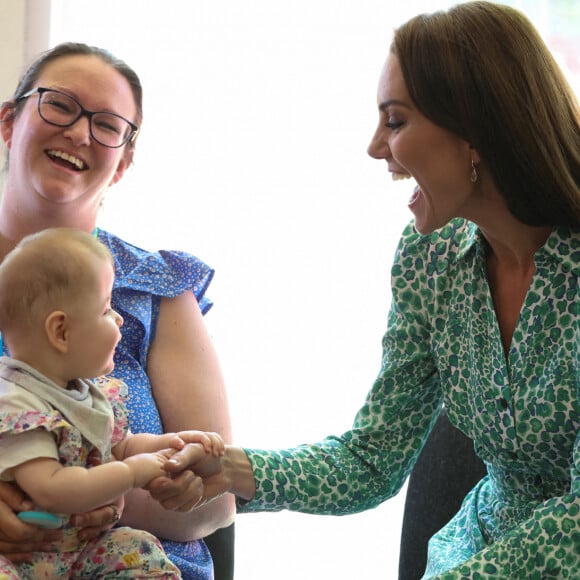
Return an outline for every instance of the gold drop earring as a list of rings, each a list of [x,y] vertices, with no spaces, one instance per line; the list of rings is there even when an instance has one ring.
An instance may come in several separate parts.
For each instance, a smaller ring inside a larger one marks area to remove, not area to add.
[[[477,168],[473,160],[472,159],[471,164],[472,169],[470,179],[472,183],[476,183],[478,180],[478,175]]]

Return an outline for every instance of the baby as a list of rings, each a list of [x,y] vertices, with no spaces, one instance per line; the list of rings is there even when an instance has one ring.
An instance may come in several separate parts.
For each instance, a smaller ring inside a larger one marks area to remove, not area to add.
[[[110,307],[114,277],[114,264],[108,249],[90,234],[76,229],[51,228],[23,239],[0,265],[0,332],[11,357],[0,357],[0,479],[17,483],[41,513],[20,513],[23,519],[36,523],[62,521],[63,535],[55,552],[37,552],[30,562],[15,564],[0,556],[0,578],[70,577],[99,577],[116,572],[126,577],[153,578],[180,578],[179,570],[169,560],[157,539],[147,532],[126,527],[113,528],[93,541],[82,541],[68,521],[70,514],[84,512],[109,504],[117,515],[115,502],[131,488],[144,487],[154,478],[166,475],[165,466],[173,454],[187,443],[200,443],[208,454],[223,455],[223,441],[217,434],[193,431],[159,435],[129,433],[124,398],[127,386],[121,381],[105,377],[114,367],[113,357],[124,319]]]

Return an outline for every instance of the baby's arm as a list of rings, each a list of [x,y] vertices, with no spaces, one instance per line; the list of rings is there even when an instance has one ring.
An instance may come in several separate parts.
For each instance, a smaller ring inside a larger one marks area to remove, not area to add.
[[[218,433],[193,430],[190,430],[177,433],[169,433],[161,435],[154,435],[145,433],[133,434],[128,434],[126,438],[113,448],[113,455],[118,459],[124,459],[139,453],[147,453],[171,448],[177,451],[182,449],[185,444],[190,443],[198,443],[202,445],[206,453],[216,456],[221,456],[224,452],[224,441]]]
[[[185,443],[177,433],[169,433],[161,435],[155,435],[147,433],[142,433],[136,434],[128,433],[126,437],[113,448],[112,452],[115,458],[119,460],[123,460],[141,453],[150,453],[167,449],[171,449],[178,450],[182,449]]]
[[[68,514],[86,512],[113,501],[133,488],[144,487],[153,479],[166,474],[164,467],[170,454],[166,450],[153,453],[138,454],[121,461],[114,461],[88,469],[81,467],[64,467],[57,461],[51,458],[40,458],[29,461],[12,468],[15,480],[22,489],[40,509],[55,513]]]

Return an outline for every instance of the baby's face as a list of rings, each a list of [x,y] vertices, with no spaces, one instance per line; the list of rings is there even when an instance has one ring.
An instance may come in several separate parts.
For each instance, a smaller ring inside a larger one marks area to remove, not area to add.
[[[114,367],[113,359],[116,347],[121,337],[120,327],[123,323],[123,319],[111,306],[111,297],[114,278],[113,266],[105,260],[95,260],[93,271],[93,283],[84,285],[85,289],[70,312],[70,357],[71,365],[75,370],[73,378],[92,378],[110,373]]]

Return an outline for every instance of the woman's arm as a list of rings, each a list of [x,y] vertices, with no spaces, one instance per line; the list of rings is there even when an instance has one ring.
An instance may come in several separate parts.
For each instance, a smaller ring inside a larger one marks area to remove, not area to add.
[[[242,449],[228,446],[222,465],[195,454],[190,467],[205,480],[204,501],[228,492],[250,501],[239,511],[277,511],[286,509],[308,513],[342,515],[371,508],[397,493],[404,483],[439,412],[443,397],[431,344],[430,309],[433,299],[409,300],[406,280],[408,256],[424,252],[423,240],[413,240],[401,244],[393,270],[393,295],[387,330],[383,338],[383,353],[381,370],[357,415],[352,428],[339,436],[328,437],[322,441],[281,450]],[[168,461],[168,469],[177,472],[191,459],[192,449],[187,446]],[[429,296],[428,277],[421,281],[421,296]],[[160,497],[160,490],[154,490],[155,497]]]
[[[223,456],[210,456],[197,446],[187,445],[174,455],[166,466],[169,472],[179,473],[188,467],[199,476],[203,478],[204,490],[202,503],[209,503],[229,492],[246,501],[253,499],[256,491],[256,483],[252,465],[246,452],[242,447],[226,446]],[[167,501],[171,507],[172,498],[165,498],[162,489],[153,489],[152,493],[156,499],[163,502]]]
[[[218,432],[227,444],[232,440],[230,419],[224,381],[212,342],[208,334],[197,302],[192,292],[187,292],[176,298],[162,298],[155,337],[151,345],[147,366],[147,371],[165,431],[178,432],[193,429]],[[166,510],[145,491],[136,490],[126,495],[126,504],[122,522],[126,525],[144,528],[161,537],[178,541],[184,541],[201,538],[232,522],[235,514],[234,496],[228,494],[192,513],[180,513]],[[189,486],[193,489],[193,496],[197,496],[202,482],[187,470],[172,483],[184,490]]]

